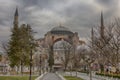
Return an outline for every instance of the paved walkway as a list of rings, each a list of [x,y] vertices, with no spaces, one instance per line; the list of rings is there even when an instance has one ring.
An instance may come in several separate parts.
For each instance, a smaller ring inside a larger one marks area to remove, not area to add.
[[[77,77],[79,77],[85,80],[90,80],[89,77],[90,76],[85,74],[79,73],[77,73]],[[71,76],[71,73],[67,72],[66,71],[64,75],[67,76]],[[72,72],[72,76],[76,76],[76,72]],[[101,80],[103,79],[93,78],[91,79],[94,80]]]
[[[120,80],[120,79],[112,78],[107,77],[103,77],[95,75],[92,75],[92,80]],[[79,77],[85,80],[90,80],[89,75],[84,73],[77,72],[77,77]],[[69,72],[65,72],[64,76],[65,75],[71,75]],[[76,76],[76,72],[72,72],[72,77],[73,76]]]
[[[57,75],[54,73],[47,73],[47,74],[43,76],[42,80],[61,80],[61,78]]]

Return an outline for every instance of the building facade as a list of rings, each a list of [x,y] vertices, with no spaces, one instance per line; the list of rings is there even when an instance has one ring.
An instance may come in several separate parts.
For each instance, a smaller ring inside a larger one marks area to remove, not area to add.
[[[65,27],[61,25],[58,26],[53,28],[45,34],[44,38],[38,39],[37,42],[39,45],[40,46],[41,46],[46,49],[45,53],[48,57],[49,58],[50,53],[48,52],[50,51],[48,51],[50,46],[53,46],[53,53],[54,63],[53,68],[57,70],[62,69],[64,69],[64,65],[65,66],[63,62],[65,59],[65,54],[66,52],[64,51],[67,51],[67,54],[69,50],[71,54],[75,53],[75,48],[76,50],[77,46],[84,44],[85,44],[85,42],[79,39],[78,33],[77,32],[73,32],[66,27]]]

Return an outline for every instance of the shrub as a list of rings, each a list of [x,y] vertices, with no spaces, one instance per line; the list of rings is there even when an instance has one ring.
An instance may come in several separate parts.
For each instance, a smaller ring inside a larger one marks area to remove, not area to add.
[[[120,80],[120,74],[112,74],[104,73],[106,74],[102,73],[96,73],[96,75],[106,76],[115,78],[119,78]]]

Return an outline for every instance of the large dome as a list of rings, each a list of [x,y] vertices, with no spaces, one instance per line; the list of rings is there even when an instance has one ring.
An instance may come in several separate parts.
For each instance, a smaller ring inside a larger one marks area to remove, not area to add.
[[[57,26],[59,27],[54,27],[51,31],[52,34],[73,34],[73,32],[72,32],[67,28],[63,26]]]
[[[69,29],[63,26],[57,26],[59,27],[55,27],[50,31],[71,31]]]

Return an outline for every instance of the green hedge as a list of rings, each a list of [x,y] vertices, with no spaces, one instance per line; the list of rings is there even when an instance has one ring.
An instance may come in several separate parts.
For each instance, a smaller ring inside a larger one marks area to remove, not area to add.
[[[102,73],[96,73],[96,75],[107,76],[108,77],[119,78],[120,80],[120,74],[112,74],[104,73],[106,74]]]

